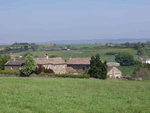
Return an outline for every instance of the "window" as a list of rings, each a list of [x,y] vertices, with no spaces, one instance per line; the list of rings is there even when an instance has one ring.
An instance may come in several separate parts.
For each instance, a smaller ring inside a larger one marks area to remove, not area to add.
[[[85,70],[85,67],[83,67],[83,70]]]
[[[71,65],[67,65],[67,67],[71,67]]]
[[[89,68],[89,66],[86,67]]]

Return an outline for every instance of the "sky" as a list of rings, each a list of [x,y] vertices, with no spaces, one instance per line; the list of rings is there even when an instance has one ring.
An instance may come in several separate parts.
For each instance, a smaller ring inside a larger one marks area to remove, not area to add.
[[[49,42],[52,40],[81,40],[104,39],[109,39],[132,38],[150,38],[150,13],[149,15],[150,7],[150,0],[1,0],[0,3],[0,44],[8,44],[16,42],[29,42],[27,43],[36,42]]]

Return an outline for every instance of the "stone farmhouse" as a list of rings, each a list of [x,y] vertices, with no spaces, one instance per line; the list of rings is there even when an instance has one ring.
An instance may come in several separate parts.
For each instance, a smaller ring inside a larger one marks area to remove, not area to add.
[[[36,58],[34,59],[37,64],[40,64],[44,67],[48,69],[50,68],[51,69],[55,72],[53,73],[59,74],[66,73],[66,69],[67,65],[65,61],[60,57],[56,57],[58,58]]]
[[[46,68],[49,69],[49,68],[53,70],[55,72],[53,73],[60,74],[64,73],[73,74],[81,74],[85,72],[90,66],[90,62],[91,58],[71,58],[66,62],[60,57],[52,58],[48,58],[48,56],[46,53],[45,58],[34,58],[34,59],[37,64],[37,67],[39,63],[40,64]],[[22,69],[21,68],[23,61],[15,61],[15,59],[12,61],[8,61],[5,65],[5,69],[8,70],[18,71]],[[111,76],[109,77],[117,77],[118,75],[119,79],[122,75],[121,71],[114,66],[116,65],[111,66],[110,64],[110,67],[107,63],[108,67],[108,74],[106,74]]]
[[[87,69],[90,67],[90,62],[91,58],[70,58],[67,62],[67,71],[71,71],[72,69],[73,73],[74,73],[77,74],[75,73],[81,74]]]

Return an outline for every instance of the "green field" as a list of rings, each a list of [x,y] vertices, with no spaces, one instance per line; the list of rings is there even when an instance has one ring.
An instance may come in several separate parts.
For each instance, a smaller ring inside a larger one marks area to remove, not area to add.
[[[121,67],[116,67],[122,72],[122,76],[130,76],[135,68],[136,67],[138,66],[119,66]]]
[[[45,54],[48,54],[49,56],[52,55],[56,55],[63,58],[63,59],[67,59],[69,58],[71,54],[73,54],[72,57],[74,58],[78,58],[91,57],[93,55],[97,55],[95,54],[99,53],[102,60],[113,61],[115,61],[115,59],[114,55],[104,55],[108,52],[118,52],[116,53],[123,52],[128,52],[132,54],[137,60],[138,56],[136,55],[137,51],[132,49],[117,49],[111,48],[113,49],[104,49],[88,50],[82,50],[76,51],[78,50],[64,51],[31,51],[30,53],[34,55],[32,56],[36,56],[37,54],[37,56],[42,58],[42,56],[43,58]],[[22,55],[26,52],[21,52],[19,53],[13,53],[16,55]]]
[[[0,77],[0,113],[149,113],[150,109],[150,81],[128,81],[106,80],[82,79],[74,79],[52,78],[22,78]]]

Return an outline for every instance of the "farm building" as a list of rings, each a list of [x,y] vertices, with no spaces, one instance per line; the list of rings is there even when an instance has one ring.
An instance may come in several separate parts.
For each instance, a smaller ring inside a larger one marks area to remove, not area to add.
[[[48,69],[50,68],[51,69],[55,72],[54,73],[58,74],[61,73],[59,74],[64,73],[66,73],[66,69],[67,65],[66,63],[61,57],[51,58],[45,57],[47,58],[36,58],[34,59],[37,64],[41,64],[42,66]]]
[[[91,58],[70,58],[67,62],[67,67],[71,67],[75,70],[77,70],[75,71],[79,74],[82,74],[84,71],[90,67],[90,62]]]
[[[116,77],[114,78],[119,77],[119,79],[122,75],[122,72],[114,66],[109,66],[108,69],[108,74],[106,74],[110,76],[110,79],[112,77]]]
[[[107,64],[109,66],[120,66],[120,63],[114,62],[112,62],[108,61]]]
[[[5,70],[13,71],[17,71],[21,70],[21,68],[23,61],[18,61],[20,60],[16,61],[9,61],[3,66],[5,66]]]

